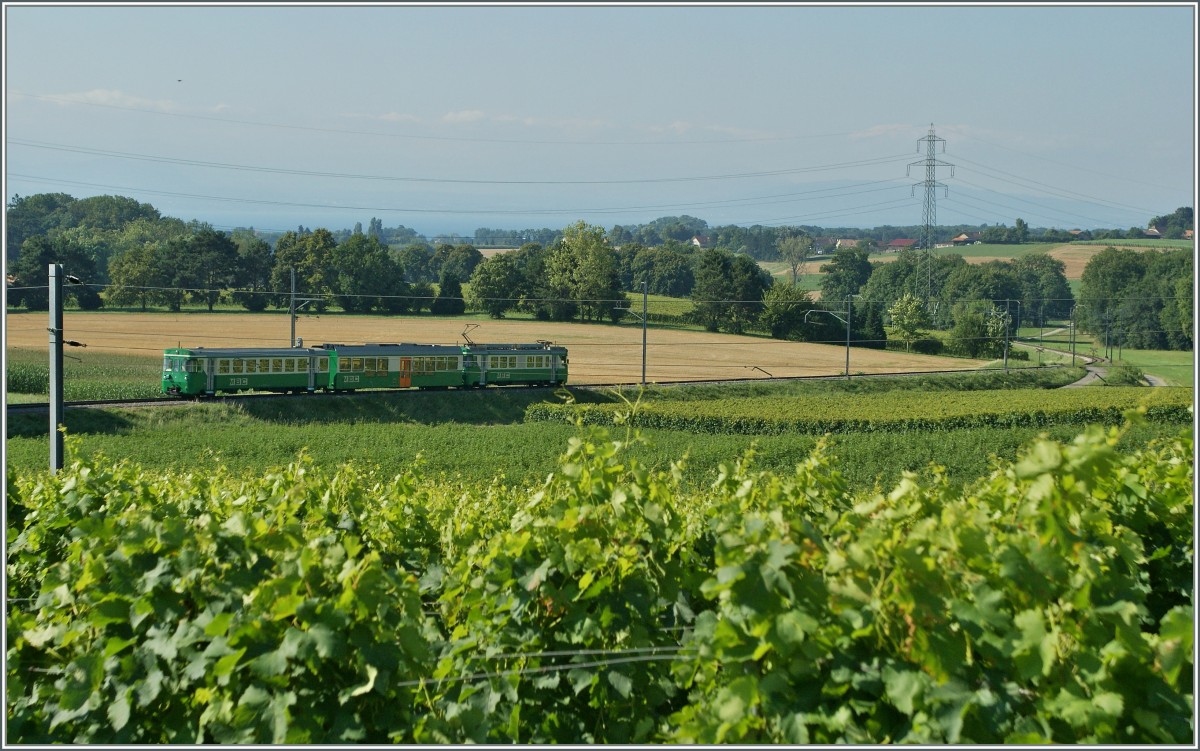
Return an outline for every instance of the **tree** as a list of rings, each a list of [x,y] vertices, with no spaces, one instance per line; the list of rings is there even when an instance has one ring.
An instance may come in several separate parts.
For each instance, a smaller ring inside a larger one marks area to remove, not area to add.
[[[1128,248],[1117,248],[1109,246],[1092,257],[1087,263],[1081,276],[1079,300],[1077,307],[1076,322],[1080,329],[1096,335],[1102,335],[1109,329],[1119,301],[1140,282],[1146,271],[1145,258],[1141,252]]]
[[[561,246],[574,258],[575,270],[572,296],[577,303],[581,317],[585,320],[599,320],[607,318],[615,322],[623,315],[619,309],[627,301],[621,287],[620,276],[614,253],[607,243],[604,228],[580,222],[565,228]]]
[[[269,244],[255,235],[253,231],[235,230],[231,237],[237,248],[239,270],[238,285],[249,289],[238,294],[242,305],[248,310],[255,312],[265,310],[268,298],[261,292],[268,288],[274,258]]]
[[[517,308],[531,313],[539,320],[550,320],[550,311],[546,301],[551,297],[547,286],[546,265],[551,250],[538,243],[524,243],[520,248],[504,255],[512,259],[518,278],[517,284],[512,296],[519,299]]]
[[[384,242],[382,220],[372,217],[369,222],[368,234],[381,242]]]
[[[330,255],[333,286],[339,305],[348,312],[366,312],[378,307],[391,312],[402,312],[408,308],[407,296],[408,290],[403,278],[403,272],[392,259],[387,250],[377,238],[359,232],[334,247]]]
[[[236,244],[224,233],[208,228],[196,233],[180,246],[174,281],[179,286],[196,287],[195,294],[207,304],[208,311],[212,312],[216,302],[224,291],[234,286],[240,277],[240,260]]]
[[[943,305],[950,309],[956,302],[970,301],[1020,300],[1022,291],[1021,281],[1011,264],[1003,261],[992,261],[982,264],[963,264],[950,274],[943,288],[941,297]]]
[[[828,300],[841,300],[852,294],[858,294],[871,277],[872,267],[867,250],[861,247],[841,248],[834,251],[830,261],[822,267],[821,298]]]
[[[106,296],[110,304],[123,305],[137,303],[144,312],[150,304],[167,304],[171,296],[166,288],[171,284],[172,277],[167,246],[172,240],[187,238],[188,232],[184,223],[176,219],[154,220],[138,219],[126,225],[115,240],[116,247],[108,265],[110,284]]]
[[[997,327],[1003,313],[990,304],[970,303],[957,303],[953,308],[954,325],[950,333],[949,342],[950,350],[965,357],[978,358],[997,358],[1003,356],[1003,329]]]
[[[722,250],[706,249],[699,254],[694,274],[695,282],[692,293],[693,307],[692,317],[710,331],[722,330],[732,333],[741,333],[756,322],[762,310],[764,294],[771,285],[771,276],[746,254],[734,255]]]
[[[514,308],[518,301],[518,293],[522,280],[514,259],[509,253],[496,255],[477,266],[472,276],[467,301],[471,308],[487,312],[493,319],[502,319],[505,313]]]
[[[1024,243],[1028,240],[1029,230],[1028,226],[1024,220],[1020,218],[1016,218],[1013,230],[1011,234],[1012,241],[1016,243]]]
[[[811,327],[807,327],[804,319],[807,312],[816,308],[809,294],[793,285],[774,284],[763,294],[763,310],[760,323],[767,328],[773,338],[797,341],[810,341],[808,334]]]
[[[921,338],[924,334],[922,328],[928,325],[928,318],[924,301],[907,292],[888,308],[891,324],[889,333],[906,343],[906,350],[911,351],[912,342]]]
[[[710,332],[716,332],[728,317],[728,301],[731,295],[728,270],[731,257],[727,252],[714,249],[702,250],[697,259],[694,274],[695,281],[692,293],[693,309],[692,317]]]
[[[439,288],[437,296],[429,307],[432,314],[441,316],[460,315],[465,312],[466,303],[463,298],[463,291],[461,283],[457,276],[451,272],[444,273],[439,283]],[[487,262],[476,268],[476,276],[480,270]]]
[[[694,282],[693,265],[687,253],[671,249],[665,245],[658,248],[639,248],[631,263],[632,281],[631,291],[641,291],[643,282],[646,282],[648,293],[673,297],[685,297],[691,293]]]
[[[5,224],[7,249],[10,256],[14,256],[27,238],[39,235],[47,235],[56,230],[63,231],[84,226],[94,231],[120,232],[126,224],[139,219],[157,221],[161,218],[159,212],[150,205],[140,203],[133,199],[119,196],[96,196],[78,200],[67,194],[55,193],[22,197],[16,194],[6,206]],[[103,265],[106,259],[96,259]]]
[[[781,237],[775,242],[779,255],[788,263],[791,273],[793,287],[797,284],[799,274],[812,250],[813,244],[813,238],[802,231]]]
[[[885,349],[887,338],[882,316],[883,306],[870,301],[861,300],[854,302],[854,316],[852,322],[852,344],[867,348]]]
[[[443,243],[438,245],[428,266],[429,272],[439,277],[444,273],[452,273],[460,279],[469,279],[477,266],[483,259],[482,253],[472,246],[467,244],[453,245]]]
[[[334,273],[332,269],[332,253],[337,244],[331,232],[323,227],[313,231],[284,233],[276,242],[274,251],[275,261],[271,276],[271,286],[278,290],[291,290],[291,270],[295,269],[297,291],[310,296],[329,294],[333,291],[331,285]],[[323,301],[316,304],[318,311],[326,306]]]
[[[762,311],[762,302],[764,294],[773,285],[772,277],[746,254],[735,254],[730,262],[729,269],[733,302],[730,307],[730,317],[723,328],[732,333],[741,333],[756,324]]]
[[[88,282],[95,277],[95,269],[89,256],[79,248],[63,241],[42,235],[34,235],[26,240],[17,259],[9,266],[10,272],[15,278],[14,286],[23,289],[9,293],[9,305],[23,304],[28,310],[49,310],[48,276],[50,264],[62,264],[64,273]],[[64,285],[64,295],[81,295],[81,307],[97,306],[94,290],[71,285]]]
[[[1021,309],[1031,320],[1040,323],[1050,318],[1067,318],[1074,304],[1074,297],[1065,274],[1065,263],[1042,252],[1019,257],[1011,262],[1021,285]]]
[[[65,193],[54,193],[29,196],[14,195],[13,199],[6,204],[5,223],[7,253],[10,260],[17,258],[25,240],[37,235],[45,235],[52,229],[60,226],[67,215],[66,210],[77,199]]]
[[[404,269],[406,281],[410,283],[427,282],[433,282],[439,277],[430,270],[433,253],[432,249],[424,243],[414,242],[406,245],[398,251],[394,251],[393,255],[398,264]]]
[[[1170,214],[1162,216],[1157,216],[1150,220],[1149,226],[1156,227],[1162,234],[1164,238],[1183,238],[1184,230],[1193,229],[1194,221],[1194,215],[1192,207],[1180,207]]]

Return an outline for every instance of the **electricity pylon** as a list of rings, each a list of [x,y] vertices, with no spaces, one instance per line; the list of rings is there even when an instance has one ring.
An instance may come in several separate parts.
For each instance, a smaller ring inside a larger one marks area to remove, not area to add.
[[[912,166],[925,166],[925,181],[913,185],[913,193],[918,185],[923,185],[925,189],[923,213],[923,235],[921,239],[922,251],[919,262],[918,275],[924,277],[925,285],[925,300],[927,308],[931,305],[933,296],[932,281],[932,253],[934,246],[934,228],[936,224],[936,187],[943,187],[948,197],[948,186],[938,182],[936,178],[936,167],[950,167],[952,178],[954,165],[935,158],[937,143],[941,142],[943,154],[945,150],[945,140],[936,136],[932,122],[928,135],[918,141],[918,154],[921,150],[920,144],[924,143],[926,147],[926,159],[908,164],[906,176],[910,175]]]

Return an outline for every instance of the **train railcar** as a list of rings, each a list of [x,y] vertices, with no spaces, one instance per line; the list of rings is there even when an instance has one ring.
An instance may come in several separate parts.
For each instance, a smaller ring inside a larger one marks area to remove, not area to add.
[[[164,353],[162,380],[162,393],[184,396],[213,395],[218,392],[257,391],[313,391],[330,386],[330,353],[316,348],[200,348],[168,348]]]
[[[460,387],[464,385],[462,371],[462,351],[456,346],[417,344],[371,344],[351,345],[326,343],[317,348],[330,353],[332,374],[330,388],[338,391],[365,388],[403,388],[407,387],[432,388]]]
[[[461,347],[464,358],[463,371],[464,384],[469,386],[508,385],[565,385],[568,377],[568,356],[566,348],[544,341],[526,344],[469,344]]]
[[[530,344],[470,344],[463,346],[416,344],[326,344],[305,348],[178,348],[164,350],[162,393],[179,396],[211,396],[221,392],[255,391],[282,392],[348,391],[382,388],[453,388],[510,385],[561,385],[567,383],[567,349],[541,340]]]

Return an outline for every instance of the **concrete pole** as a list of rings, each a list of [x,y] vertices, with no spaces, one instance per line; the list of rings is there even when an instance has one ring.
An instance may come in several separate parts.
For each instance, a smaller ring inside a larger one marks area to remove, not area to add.
[[[647,337],[647,314],[648,282],[643,281],[643,305],[642,318],[643,328],[642,335],[642,375],[641,384],[644,389],[646,384]]]
[[[51,473],[55,473],[63,467],[64,444],[63,435],[60,429],[63,423],[64,404],[63,381],[63,273],[61,264],[49,264],[49,365],[50,369],[49,416],[49,457]]]
[[[291,329],[288,347],[294,347],[296,339],[295,331],[296,321],[296,311],[295,298],[296,292],[295,271],[294,266],[291,270],[291,290],[289,310]]]
[[[852,304],[852,297],[848,295],[846,299],[847,305],[846,328],[846,347],[845,376],[848,381],[850,377],[850,352],[851,330]]]

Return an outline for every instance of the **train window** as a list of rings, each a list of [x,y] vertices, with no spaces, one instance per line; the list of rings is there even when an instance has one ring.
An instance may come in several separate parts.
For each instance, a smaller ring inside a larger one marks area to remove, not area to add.
[[[185,364],[185,368],[186,372],[194,373],[203,372],[203,367],[200,360],[193,358],[189,358]]]
[[[276,358],[272,360],[272,372],[283,372],[283,362],[282,358]]]
[[[258,360],[259,366],[259,372],[265,373],[270,372],[270,360],[266,358]]]
[[[377,364],[377,370],[379,375],[387,375],[389,368],[389,358],[379,358]]]
[[[220,359],[217,363],[217,372],[220,374],[228,374],[230,369],[230,364],[229,360],[225,359]]]
[[[363,372],[363,358],[351,358],[349,362],[348,372]]]
[[[246,359],[245,362],[245,373],[253,373],[257,372],[257,361],[252,359]]]
[[[298,358],[296,362],[296,368],[297,372],[308,372],[309,367],[309,363],[308,359],[302,358]]]
[[[288,358],[283,361],[283,368],[284,372],[291,373],[295,372],[296,360],[293,358]]]
[[[317,372],[323,373],[328,372],[329,368],[329,358],[325,357],[317,358]]]
[[[239,359],[232,359],[231,362],[231,372],[235,374],[243,373],[243,369],[244,365],[243,360]]]

